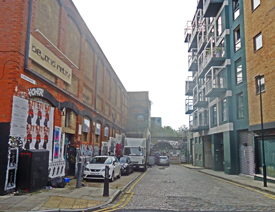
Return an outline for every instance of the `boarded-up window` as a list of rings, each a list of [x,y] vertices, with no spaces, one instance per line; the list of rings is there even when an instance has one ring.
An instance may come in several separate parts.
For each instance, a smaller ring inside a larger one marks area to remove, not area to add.
[[[118,86],[117,91],[117,101],[116,99],[117,103],[118,108],[121,108],[121,90]]]
[[[92,95],[93,91],[86,85],[84,85],[83,88],[83,100],[84,102],[89,104],[92,105]]]
[[[67,24],[66,41],[66,55],[75,65],[79,67],[80,49],[80,37],[81,39],[80,33],[74,21],[69,17],[68,18]]]
[[[48,71],[44,68],[38,64],[33,61],[32,60],[31,69],[34,71],[46,78],[56,84],[56,76],[50,72]]]
[[[103,105],[103,99],[99,96],[97,95],[96,109],[100,111],[102,111]]]
[[[36,5],[34,23],[34,28],[37,29],[51,41],[55,46],[57,46],[58,40],[59,24],[60,8],[58,1],[46,0],[36,0]]]
[[[112,97],[111,96],[112,99],[112,103],[115,104],[116,102],[116,87],[117,89],[116,83],[114,78],[112,81],[112,88],[111,86],[112,95],[111,93]]]
[[[104,70],[103,65],[101,61],[99,61],[97,73],[97,84],[98,92],[103,93],[104,89]]]
[[[94,52],[92,48],[89,43],[86,42],[85,45],[85,58],[84,73],[85,77],[86,77],[91,81],[93,81],[94,73]]]
[[[72,81],[71,85],[65,82],[64,83],[64,89],[68,91],[76,96],[78,95],[78,91],[79,79],[74,75],[72,75]]]
[[[105,104],[105,113],[109,118],[110,114],[110,105],[106,103]]]
[[[105,94],[108,99],[110,99],[111,95],[111,90],[110,92],[111,84],[111,76],[109,71],[107,71],[105,75],[105,84],[104,82],[105,90]]]

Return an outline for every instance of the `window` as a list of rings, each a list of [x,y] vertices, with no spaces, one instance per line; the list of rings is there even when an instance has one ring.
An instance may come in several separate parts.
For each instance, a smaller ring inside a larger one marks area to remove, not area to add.
[[[197,141],[197,136],[195,139],[195,144],[199,143]]]
[[[220,15],[217,22],[217,36],[220,36],[222,33],[222,19]]]
[[[216,126],[217,124],[217,106],[215,105],[213,106],[212,106],[211,110],[212,108],[212,126]]]
[[[239,50],[241,47],[241,41],[240,30],[240,26],[238,26],[234,31],[234,38],[235,48],[235,52]]]
[[[195,159],[198,160],[198,154],[195,154]]]
[[[265,81],[264,77],[261,78],[256,80],[257,84],[256,85],[257,93],[258,95],[260,93],[260,89],[262,93],[263,92],[265,91]]]
[[[234,20],[238,19],[236,18],[239,17],[240,13],[239,6],[239,0],[234,0],[232,1],[233,5],[233,16]]]
[[[228,100],[224,99],[222,101],[222,122],[226,121],[227,119],[227,101]]]
[[[258,35],[254,37],[254,51],[256,51],[260,49],[263,45],[262,38],[262,33],[259,33]]]
[[[239,119],[244,118],[244,112],[243,97],[243,93],[239,93],[238,95],[237,93],[237,118]]]
[[[201,145],[202,141],[202,137],[199,137],[199,142]]]
[[[236,80],[236,84],[239,84],[243,82],[243,78],[242,67],[241,58],[236,61],[235,62],[235,66]]]
[[[260,4],[260,0],[252,0],[252,10],[254,11]]]
[[[199,154],[199,160],[202,161],[202,156],[203,155]]]

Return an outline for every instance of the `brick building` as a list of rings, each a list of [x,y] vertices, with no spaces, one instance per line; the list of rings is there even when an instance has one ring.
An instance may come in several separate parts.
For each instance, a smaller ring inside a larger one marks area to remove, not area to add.
[[[1,101],[0,114],[0,136],[1,150],[0,154],[1,164],[0,189],[2,193],[15,188],[16,171],[18,159],[18,145],[24,149],[45,149],[50,151],[49,177],[53,178],[66,175],[75,175],[75,165],[78,159],[100,154],[101,142],[125,132],[125,128],[128,111],[128,94],[97,42],[88,28],[71,0],[12,0],[8,1],[1,1],[0,6],[1,19],[0,24],[0,41],[0,97]],[[11,167],[11,159],[16,161]]]
[[[255,171],[256,177],[262,177],[263,175],[262,145],[261,128],[260,92],[260,80],[261,82],[262,111],[264,135],[265,157],[267,176],[274,179],[275,175],[275,112],[274,114],[275,107],[274,103],[275,77],[275,49],[274,45],[275,33],[275,1],[268,1],[252,0],[250,1],[244,1],[244,14],[246,45],[247,71],[248,102],[249,104],[249,129],[254,133],[255,157]],[[262,76],[262,78],[257,80],[254,77],[258,75]]]

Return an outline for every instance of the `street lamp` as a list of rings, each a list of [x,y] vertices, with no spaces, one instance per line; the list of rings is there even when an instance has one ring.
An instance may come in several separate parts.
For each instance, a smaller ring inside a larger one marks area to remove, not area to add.
[[[264,187],[267,187],[267,181],[266,170],[265,157],[264,140],[263,123],[262,105],[262,97],[261,92],[262,94],[261,85],[261,79],[265,76],[263,75],[258,75],[254,77],[256,81],[256,86],[258,85],[258,81],[259,83],[260,101],[260,107],[261,123],[261,133],[262,141],[263,163],[263,175]]]

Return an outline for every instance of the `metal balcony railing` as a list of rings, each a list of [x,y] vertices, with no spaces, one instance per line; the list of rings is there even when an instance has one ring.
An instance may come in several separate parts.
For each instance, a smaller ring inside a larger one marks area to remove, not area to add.
[[[188,70],[191,71],[197,71],[197,49],[191,49],[191,50],[188,54]]]
[[[185,99],[185,114],[189,114],[193,112],[193,98],[191,97],[189,97]]]
[[[192,77],[190,76],[188,76],[185,82],[185,95],[191,96],[193,95],[193,91],[195,84],[195,82],[194,82]]]
[[[225,58],[225,47],[223,42],[220,42],[218,46],[215,46],[215,43],[222,37],[211,37],[207,43],[204,49],[198,58],[198,75],[205,74],[205,73],[209,64],[211,66],[216,66],[220,65],[224,62]],[[212,59],[214,63],[211,64],[210,62]]]

